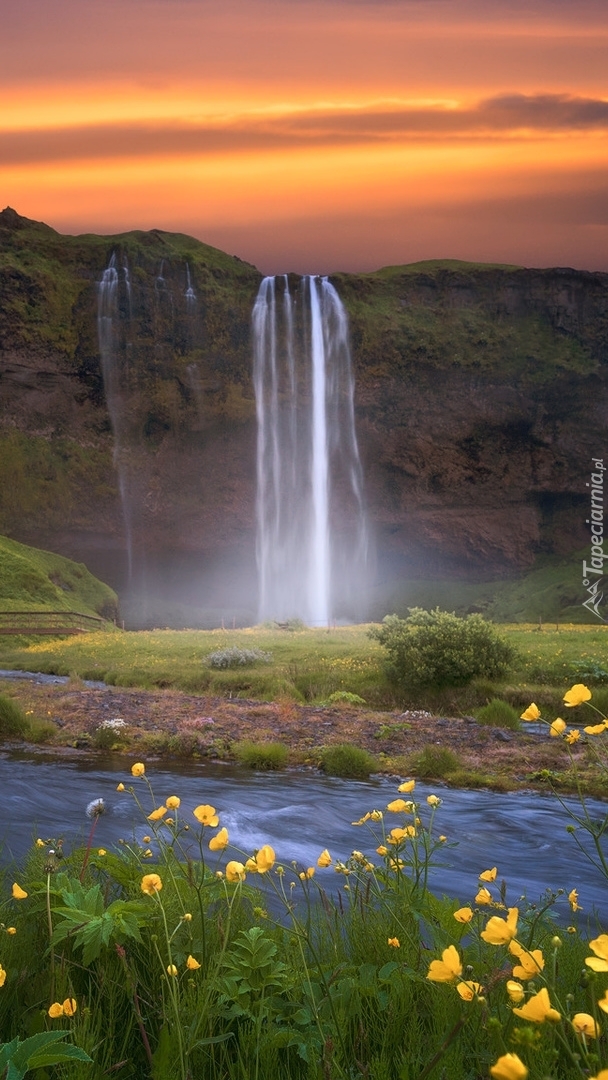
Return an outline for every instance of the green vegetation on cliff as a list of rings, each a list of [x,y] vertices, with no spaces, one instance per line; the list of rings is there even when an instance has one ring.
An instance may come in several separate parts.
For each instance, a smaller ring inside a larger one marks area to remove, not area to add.
[[[118,613],[118,600],[114,591],[94,577],[82,563],[76,563],[64,557],[18,543],[0,535],[0,611],[77,611],[81,613],[99,615],[106,619],[114,619]]]

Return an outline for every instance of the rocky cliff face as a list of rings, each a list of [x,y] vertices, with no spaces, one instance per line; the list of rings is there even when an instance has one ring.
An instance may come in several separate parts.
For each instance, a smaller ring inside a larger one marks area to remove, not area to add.
[[[117,588],[125,587],[130,548],[133,591],[221,611],[252,611],[255,515],[255,406],[251,376],[251,310],[261,277],[254,268],[185,236],[154,232],[108,237],[64,237],[7,209],[0,216],[0,533],[80,559]],[[608,399],[608,275],[564,270],[535,270],[454,263],[430,263],[331,278],[349,311],[356,378],[356,412],[369,515],[375,532],[379,578],[388,581],[397,576],[502,576],[530,566],[539,553],[567,554],[587,544],[586,491],[591,457],[602,456]],[[113,256],[116,275],[111,349],[99,349],[100,281]],[[133,617],[159,622],[157,606]]]

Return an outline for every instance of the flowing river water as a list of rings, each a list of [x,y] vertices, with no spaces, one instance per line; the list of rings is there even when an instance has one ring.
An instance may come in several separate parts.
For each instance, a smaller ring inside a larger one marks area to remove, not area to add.
[[[146,766],[158,805],[173,793],[181,797],[183,819],[196,825],[190,811],[201,802],[214,805],[230,835],[229,858],[240,858],[231,848],[249,853],[269,842],[285,865],[296,859],[299,869],[315,864],[320,851],[327,847],[333,857],[345,860],[355,848],[377,861],[375,842],[365,827],[355,828],[351,823],[373,808],[383,809],[397,796],[395,779],[373,778],[366,782],[346,781],[301,771],[262,774],[224,765],[206,763],[182,765],[159,763]],[[465,791],[418,783],[415,793],[425,820],[427,816],[426,796],[433,791],[443,799],[436,816],[436,830],[449,838],[430,876],[432,890],[470,904],[477,890],[479,872],[497,864],[498,880],[507,880],[507,904],[515,905],[523,894],[536,904],[546,889],[578,890],[585,919],[592,917],[591,929],[597,933],[596,914],[606,930],[608,921],[608,888],[605,880],[580,852],[572,835],[565,830],[571,819],[553,796],[526,792]],[[67,845],[86,841],[90,824],[85,808],[92,799],[103,798],[108,809],[97,824],[94,845],[111,849],[121,839],[141,842],[150,829],[128,791],[116,792],[118,782],[132,786],[148,812],[152,806],[146,781],[130,777],[129,762],[122,758],[68,759],[21,752],[0,754],[0,786],[3,812],[0,833],[3,860],[21,857],[36,837],[64,837]],[[317,879],[329,892],[344,881],[331,870],[317,870]],[[555,908],[564,923],[572,920],[565,895]],[[589,800],[590,815],[602,821],[606,805]],[[388,813],[387,825],[400,824],[401,816]]]

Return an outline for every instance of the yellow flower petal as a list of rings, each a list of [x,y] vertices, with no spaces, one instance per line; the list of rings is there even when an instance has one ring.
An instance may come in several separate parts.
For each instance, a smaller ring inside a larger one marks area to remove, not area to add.
[[[604,721],[603,723],[584,727],[584,732],[591,735],[595,735],[603,733],[607,729],[608,725]]]
[[[63,1006],[60,1002],[55,1002],[49,1007],[48,1011],[48,1015],[52,1018],[58,1018],[63,1016]]]
[[[171,796],[166,799],[166,805],[168,809],[173,810],[178,809],[181,804],[181,799],[177,796]]]
[[[395,813],[402,812],[406,810],[407,804],[403,799],[397,799],[390,802],[387,806],[387,810]]]
[[[188,955],[186,962],[186,965],[189,970],[197,970],[202,966],[192,955]]]
[[[481,933],[481,938],[490,944],[498,946],[508,944],[517,934],[518,907],[508,909],[508,916],[506,920],[496,916],[492,917],[488,922],[485,929]]]
[[[456,989],[462,999],[470,1002],[483,991],[483,987],[479,983],[472,981],[463,981],[458,983]]]
[[[509,998],[513,1003],[518,1004],[525,998],[525,991],[523,986],[515,980],[509,979],[506,983],[506,987]]]
[[[539,719],[541,715],[540,710],[535,703],[531,703],[531,705],[521,714],[520,719],[531,722],[535,721]]]
[[[225,870],[226,878],[229,882],[234,883],[245,880],[246,874],[244,865],[240,862],[233,860],[227,863]]]
[[[15,882],[12,887],[12,897],[17,900],[21,900],[28,897],[28,893],[24,890]]]
[[[578,892],[576,889],[572,889],[568,895],[568,900],[570,904],[572,912],[575,912],[583,909],[578,903]]]
[[[433,960],[430,965],[427,979],[439,982],[450,982],[454,981],[462,975],[462,963],[459,955],[455,947],[452,945],[443,951],[441,960]]]
[[[564,737],[566,742],[571,745],[580,739],[580,731],[577,729],[571,729]]]
[[[583,684],[575,684],[571,689],[566,692],[563,700],[567,707],[575,707],[582,703],[591,699],[592,695],[591,691]]]
[[[321,868],[325,868],[331,865],[333,860],[328,850],[324,849],[319,856],[317,860],[317,866]]]
[[[177,977],[178,973],[177,967],[173,964],[169,964],[167,967],[167,974],[171,977]]]
[[[138,762],[132,765],[131,769],[131,773],[133,777],[142,777],[145,773],[145,767],[144,763]]]
[[[572,1026],[577,1033],[592,1038],[597,1038],[600,1033],[600,1029],[591,1015],[586,1013],[577,1013],[572,1018]]]
[[[490,891],[484,887],[481,887],[475,897],[475,903],[482,905],[486,905],[492,903],[492,897]]]
[[[549,995],[546,987],[542,987],[538,993],[529,998],[527,1002],[520,1007],[514,1007],[512,1011],[516,1015],[526,1020],[536,1023],[543,1023],[547,1020],[558,1022],[561,1018],[560,1013],[551,1006]]]
[[[8,926],[6,930],[7,934],[11,935],[11,936],[16,934],[17,932],[16,928],[12,926]]]
[[[62,1008],[64,1015],[68,1016],[73,1016],[77,1010],[77,1003],[76,999],[72,998],[68,998],[64,1000]]]
[[[257,870],[258,873],[262,874],[271,869],[274,864],[276,856],[274,850],[270,845],[267,844],[262,846],[256,854],[255,859]]]
[[[604,994],[604,997],[598,1000],[597,1004],[604,1012],[608,1013],[608,990],[607,988]]]
[[[6,980],[7,974],[5,970],[0,963],[0,987],[4,986]]]
[[[453,913],[453,916],[456,921],[463,924],[470,922],[473,917],[473,911],[470,907],[466,906],[459,909]]]
[[[193,810],[193,814],[200,824],[214,828],[219,824],[219,817],[217,816],[215,808],[206,803],[198,806]]]
[[[416,783],[414,779],[407,781],[400,784],[397,790],[401,793],[410,793],[414,791]]]
[[[117,785],[116,790],[117,792],[121,792],[125,791],[125,786],[122,782]]]
[[[558,718],[552,722],[550,726],[550,733],[551,737],[557,737],[561,735],[565,730],[567,726],[565,720]]]
[[[156,821],[161,819],[167,812],[167,806],[160,806],[149,814],[146,818],[151,821]]]
[[[497,867],[492,867],[494,868],[483,871],[479,876],[479,881],[491,882],[495,881],[497,874]]]
[[[141,891],[149,895],[153,895],[159,892],[162,888],[162,881],[159,875],[155,873],[144,875],[141,882]]]
[[[432,794],[426,797],[427,804],[434,808],[438,807],[441,803],[441,799],[435,795]]]
[[[512,1053],[507,1053],[500,1057],[494,1065],[490,1067],[490,1074],[493,1080],[527,1080],[528,1074],[528,1069],[517,1055]]]
[[[229,834],[227,829],[223,826],[219,831],[209,842],[209,849],[212,851],[219,851],[223,850],[228,846],[229,840]]]
[[[388,940],[388,945],[391,947],[396,948],[400,948],[400,942],[398,938],[396,937],[389,937]]]

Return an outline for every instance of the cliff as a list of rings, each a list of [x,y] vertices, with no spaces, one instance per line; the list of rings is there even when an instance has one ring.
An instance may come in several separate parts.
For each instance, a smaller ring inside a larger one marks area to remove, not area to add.
[[[68,237],[6,209],[0,217],[0,532],[82,561],[120,591],[125,588],[130,548],[132,581],[138,577],[140,595],[156,595],[171,605],[202,603],[217,614],[252,609],[255,511],[255,405],[251,376],[251,310],[262,275],[253,267],[186,236],[160,232]],[[376,536],[377,576],[390,595],[391,582],[406,577],[486,579],[513,576],[532,566],[539,555],[567,556],[588,544],[586,487],[593,457],[602,456],[608,397],[608,275],[563,269],[533,270],[516,267],[437,262],[389,268],[367,275],[336,274],[331,278],[349,312],[356,381],[356,416],[369,516]],[[100,282],[114,255],[117,312],[111,372],[99,344]],[[158,621],[158,607],[143,607],[134,619]]]

